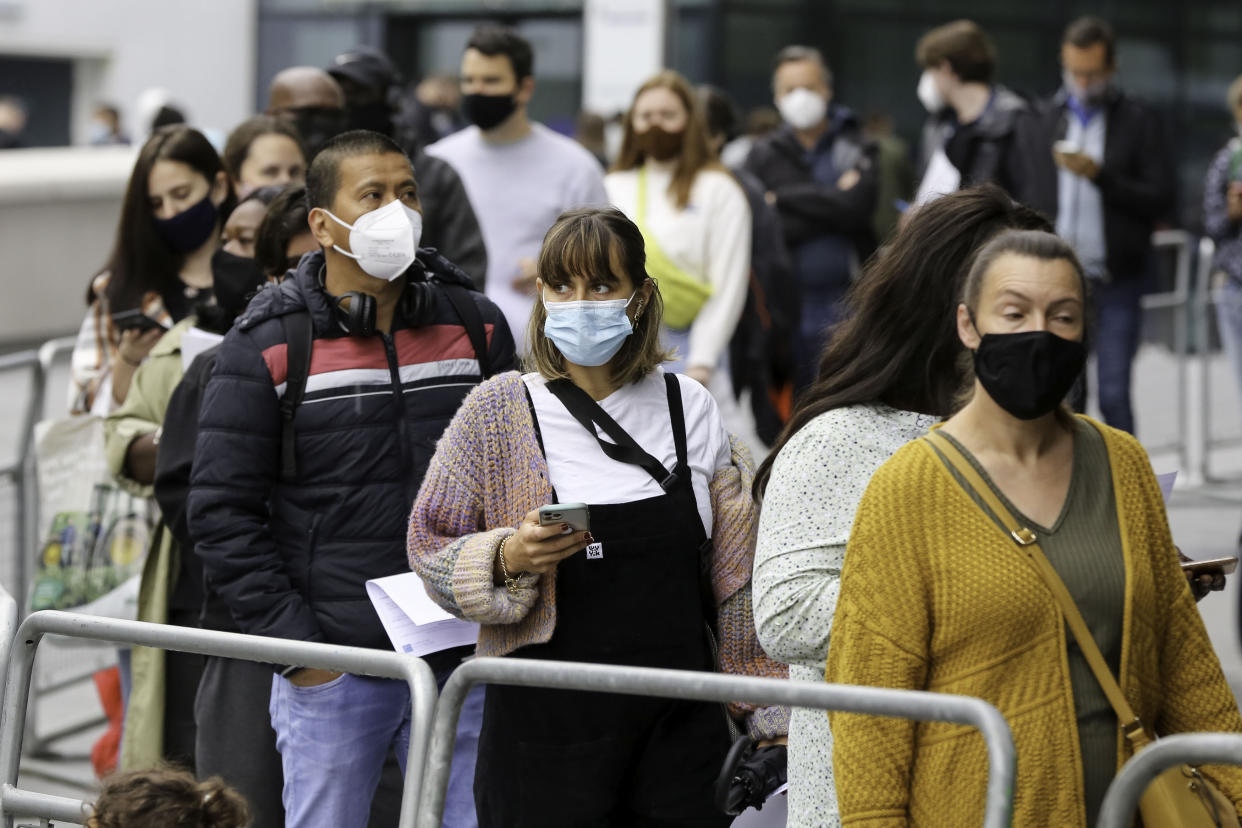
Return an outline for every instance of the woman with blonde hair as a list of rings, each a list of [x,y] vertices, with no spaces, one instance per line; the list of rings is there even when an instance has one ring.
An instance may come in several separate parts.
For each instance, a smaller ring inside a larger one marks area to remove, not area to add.
[[[707,629],[718,639],[720,671],[782,678],[788,670],[765,657],[756,639],[751,609],[750,578],[758,508],[749,493],[753,472],[748,450],[728,434],[711,395],[696,382],[664,371],[665,351],[660,343],[661,293],[646,275],[642,234],[619,210],[591,208],[565,212],[546,235],[538,264],[538,295],[529,326],[529,374],[502,373],[469,394],[439,442],[411,514],[408,547],[411,567],[423,578],[433,599],[457,616],[480,624],[477,654],[698,670],[715,670]],[[486,697],[474,784],[480,826],[641,824],[723,826],[732,821],[713,807],[713,787],[730,742],[725,718],[718,706],[696,702],[489,685]],[[787,732],[788,709],[733,707],[731,713],[756,738],[771,739]]]
[[[743,190],[711,150],[705,124],[698,110],[694,90],[680,74],[665,69],[641,85],[625,118],[624,135],[618,159],[604,181],[611,202],[639,226],[646,244],[648,269],[664,296],[666,337],[677,353],[674,367],[713,389],[718,402],[730,397],[721,363],[743,309],[749,285],[752,217]]]

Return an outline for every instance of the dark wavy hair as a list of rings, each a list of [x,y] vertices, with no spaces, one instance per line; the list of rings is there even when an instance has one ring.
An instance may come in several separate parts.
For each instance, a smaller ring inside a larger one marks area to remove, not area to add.
[[[110,274],[105,294],[113,311],[137,306],[146,292],[155,291],[164,294],[178,285],[185,256],[171,248],[158,233],[148,194],[148,181],[153,168],[161,160],[178,161],[191,167],[213,187],[217,174],[225,170],[220,156],[201,132],[181,124],[159,128],[143,146],[134,165],[123,200],[115,243],[105,269]],[[236,202],[231,183],[226,181],[227,194],[219,209],[219,226],[223,225]],[[96,299],[92,281],[86,296],[88,306]]]
[[[823,351],[817,379],[800,397],[791,417],[755,476],[754,493],[761,499],[779,450],[805,425],[827,411],[851,405],[880,402],[898,409],[945,417],[952,413],[962,380],[958,356],[962,349],[956,329],[956,308],[977,251],[991,238],[1008,229],[1052,231],[1049,221],[1036,211],[1016,203],[996,185],[986,185],[952,193],[915,210],[884,247],[871,258],[846,296],[847,318],[835,327]]]
[[[308,221],[307,191],[305,185],[291,184],[283,188],[268,204],[267,210],[256,231],[255,259],[269,277],[282,278],[289,268],[286,253],[290,241],[301,234],[310,232]]]

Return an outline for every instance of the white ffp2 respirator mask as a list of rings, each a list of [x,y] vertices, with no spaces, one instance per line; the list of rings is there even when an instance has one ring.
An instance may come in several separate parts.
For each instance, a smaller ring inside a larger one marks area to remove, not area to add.
[[[340,225],[350,230],[349,240],[350,252],[334,244],[332,249],[357,261],[362,270],[375,278],[391,281],[399,277],[414,263],[422,229],[422,217],[420,213],[408,207],[397,199],[378,209],[364,214],[352,226],[324,209],[326,214]]]
[[[800,87],[785,94],[778,102],[778,108],[783,119],[795,129],[804,130],[812,128],[821,122],[827,113],[828,101],[824,95],[806,88]]]
[[[930,71],[924,70],[920,78],[916,91],[917,97],[927,111],[933,115],[937,114],[945,108],[946,101]]]

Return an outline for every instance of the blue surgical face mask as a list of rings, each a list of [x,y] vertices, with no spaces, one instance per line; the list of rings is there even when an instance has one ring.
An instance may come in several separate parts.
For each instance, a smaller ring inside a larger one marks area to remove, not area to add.
[[[636,291],[628,300],[585,300],[548,303],[541,297],[547,317],[544,324],[544,333],[568,361],[576,365],[592,367],[604,365],[615,355],[633,331],[633,324],[627,314],[628,307],[636,295]]]

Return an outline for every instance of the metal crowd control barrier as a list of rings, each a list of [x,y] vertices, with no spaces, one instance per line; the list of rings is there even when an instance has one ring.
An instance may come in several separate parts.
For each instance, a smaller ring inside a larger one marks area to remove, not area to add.
[[[84,814],[82,801],[24,790],[17,787],[22,742],[34,656],[43,635],[50,634],[262,662],[303,666],[404,680],[410,687],[412,711],[411,734],[400,821],[402,828],[414,826],[436,698],[436,684],[430,667],[421,659],[385,651],[279,639],[165,625],[110,619],[57,611],[41,611],[28,616],[18,630],[9,663],[0,732],[0,825],[11,828],[16,815],[80,822]]]
[[[1193,765],[1214,764],[1242,765],[1242,735],[1231,733],[1191,733],[1163,737],[1128,761],[1110,785],[1102,804],[1096,828],[1128,828],[1135,813],[1142,795],[1150,783],[1164,770],[1184,763]]]
[[[7,665],[12,645],[16,634],[18,618],[18,608],[15,600],[4,587],[0,584],[0,665]],[[3,689],[0,687],[0,709],[2,709],[3,695]]]
[[[1189,402],[1189,362],[1192,267],[1192,235],[1185,230],[1160,230],[1152,234],[1152,245],[1157,249],[1172,249],[1175,253],[1175,274],[1173,291],[1144,295],[1141,306],[1145,310],[1168,310],[1172,313],[1173,333],[1173,349],[1176,359],[1177,385],[1177,437],[1170,443],[1158,446],[1148,446],[1149,451],[1176,450],[1181,468],[1188,468],[1190,447],[1186,435],[1187,426],[1190,421]]]
[[[443,689],[436,709],[419,810],[419,826],[439,826],[442,819],[457,723],[467,692],[477,683],[487,683],[613,693],[715,702],[736,701],[767,705],[794,706],[970,725],[980,730],[988,747],[989,769],[984,828],[1001,828],[1010,824],[1015,768],[1015,750],[1010,729],[998,710],[980,699],[944,694],[777,679],[744,677],[703,672],[491,657],[468,660],[453,673]]]
[[[1217,299],[1211,286],[1215,245],[1211,238],[1203,237],[1199,243],[1192,314],[1194,322],[1196,359],[1195,392],[1189,395],[1194,412],[1191,421],[1192,432],[1188,482],[1195,485],[1222,481],[1212,475],[1210,469],[1210,453],[1213,448],[1238,444],[1239,438],[1218,440],[1212,436],[1210,364],[1211,348],[1211,310]]]
[[[17,434],[17,455],[12,463],[0,469],[0,478],[9,480],[17,493],[13,527],[14,558],[13,565],[14,582],[9,586],[17,596],[24,596],[29,580],[29,562],[37,542],[36,494],[31,479],[34,425],[42,418],[46,378],[38,351],[31,350],[0,356],[0,373],[28,370],[31,375],[30,395],[24,410]]]
[[[45,399],[48,377],[58,359],[64,354],[71,351],[76,341],[75,337],[65,337],[48,341],[37,350],[28,350],[0,356],[0,373],[29,371],[31,378],[29,393],[16,435],[17,455],[12,463],[0,468],[0,480],[8,479],[18,493],[13,527],[14,559],[14,582],[10,586],[13,595],[20,599],[24,598],[30,579],[29,564],[39,542],[37,490],[33,477],[33,441],[35,425],[45,416]]]

